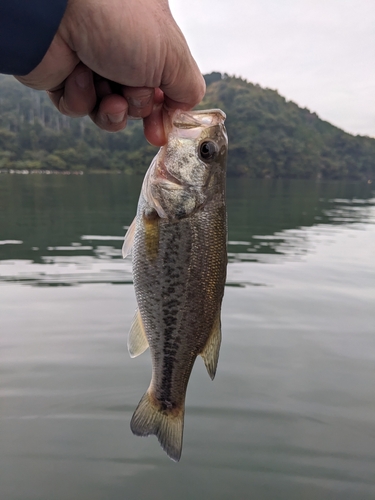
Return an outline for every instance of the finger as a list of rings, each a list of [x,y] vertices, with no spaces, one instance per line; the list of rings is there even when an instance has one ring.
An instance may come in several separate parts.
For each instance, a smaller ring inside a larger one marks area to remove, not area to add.
[[[100,100],[104,98],[104,97],[113,93],[112,91],[110,82],[106,79],[100,76],[101,75],[94,74],[94,82],[96,93],[97,99]]]
[[[144,133],[146,138],[149,143],[155,146],[160,147],[167,143],[167,138],[165,132],[163,120],[163,104],[155,104],[152,112],[148,117],[144,118],[143,122],[144,126]]]
[[[111,94],[104,97],[94,111],[90,115],[91,118],[97,126],[109,132],[115,132],[124,129],[126,126],[127,120],[128,104],[125,98],[116,94]]]
[[[145,136],[148,142],[153,145],[159,147],[163,146],[167,141],[167,139],[164,124],[164,93],[158,88],[156,88],[154,94],[154,102],[152,111],[149,116],[144,118],[143,123]]]
[[[123,86],[122,93],[128,103],[128,115],[132,117],[139,118],[143,118],[150,115],[153,109],[154,97],[154,89],[147,87],[131,87]]]
[[[93,72],[80,62],[70,75],[66,79],[64,83],[59,87],[48,92],[49,96],[54,104],[61,113],[73,117],[78,117],[87,115],[92,112],[96,104],[97,97],[93,80]]]

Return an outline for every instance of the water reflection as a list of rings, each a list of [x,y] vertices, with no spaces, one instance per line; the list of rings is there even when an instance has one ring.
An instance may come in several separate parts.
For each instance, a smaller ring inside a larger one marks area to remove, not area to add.
[[[0,281],[37,285],[74,285],[84,283],[131,283],[131,270],[130,259],[122,261],[121,250],[124,234],[134,215],[141,181],[141,177],[113,176],[18,176],[2,175],[0,187]],[[228,208],[229,230],[228,253],[229,260],[228,285],[237,286],[258,285],[244,276],[239,280],[232,265],[243,262],[276,263],[286,261],[298,261],[314,249],[314,242],[318,234],[324,235],[326,226],[342,226],[360,229],[362,224],[373,224],[375,220],[375,200],[371,186],[364,184],[330,183],[316,183],[301,181],[268,181],[228,179]]]
[[[126,352],[126,335],[136,307],[131,275],[131,259],[121,259],[123,234],[134,216],[141,179],[118,176],[0,176],[0,308],[1,312],[0,445],[2,460],[0,471],[0,497],[9,500],[104,500],[151,498],[191,498],[289,500],[313,499],[368,500],[375,498],[375,416],[374,397],[375,375],[375,197],[371,187],[364,184],[228,180],[229,255],[228,278],[223,307],[223,340],[217,377],[212,384],[201,360],[197,360],[188,388],[183,459],[177,467],[164,456],[156,440],[135,438],[129,428],[131,415],[150,379],[149,353],[131,361]]]

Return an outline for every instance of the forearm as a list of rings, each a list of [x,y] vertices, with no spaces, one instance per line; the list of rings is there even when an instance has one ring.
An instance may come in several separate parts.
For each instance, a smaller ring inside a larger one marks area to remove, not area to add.
[[[0,0],[0,73],[23,75],[27,74],[35,68],[43,58],[48,49],[57,30],[66,7],[67,0]]]

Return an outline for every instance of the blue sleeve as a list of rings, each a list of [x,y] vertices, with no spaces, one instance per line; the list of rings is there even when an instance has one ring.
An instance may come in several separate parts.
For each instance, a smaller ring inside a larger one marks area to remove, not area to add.
[[[26,75],[40,63],[48,49],[57,30],[66,7],[67,0],[0,0],[0,73],[19,75]]]

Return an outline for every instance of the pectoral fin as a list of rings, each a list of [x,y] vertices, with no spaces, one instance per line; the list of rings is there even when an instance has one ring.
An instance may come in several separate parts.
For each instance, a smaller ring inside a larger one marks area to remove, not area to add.
[[[135,217],[132,223],[128,229],[126,234],[125,237],[122,249],[122,254],[123,258],[125,258],[130,254],[134,241],[135,232],[136,226],[136,219]]]
[[[143,353],[149,346],[142,320],[140,315],[139,310],[137,310],[134,317],[128,337],[128,352],[132,358],[136,357]]]
[[[220,312],[219,312],[213,326],[211,333],[205,346],[201,354],[205,364],[208,373],[212,380],[214,379],[216,372],[221,342],[221,327]]]

